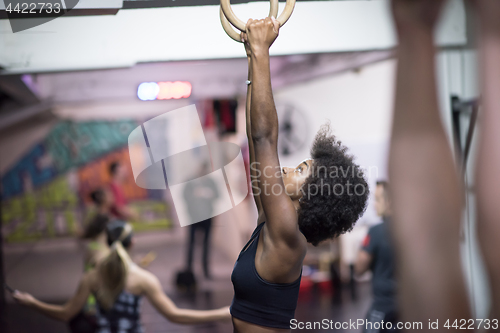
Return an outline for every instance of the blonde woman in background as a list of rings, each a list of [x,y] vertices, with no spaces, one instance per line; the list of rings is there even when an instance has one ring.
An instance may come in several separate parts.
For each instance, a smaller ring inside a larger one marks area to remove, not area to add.
[[[42,302],[25,292],[16,291],[13,296],[19,302],[57,320],[67,321],[78,313],[82,308],[90,294],[94,294],[97,300],[98,318],[98,333],[133,333],[144,332],[140,320],[140,301],[144,295],[162,315],[172,322],[182,324],[191,324],[214,321],[227,320],[231,318],[228,307],[212,310],[199,310],[179,309],[163,291],[161,284],[156,276],[133,263],[125,248],[130,245],[131,228],[129,224],[123,223],[121,227],[107,228],[108,240],[112,242],[109,255],[92,270],[84,275],[74,296],[64,305],[53,305]]]
[[[107,243],[106,227],[110,221],[110,210],[113,204],[113,197],[109,190],[101,188],[99,188],[91,192],[90,197],[97,209],[96,213],[92,218],[81,235],[81,239],[88,241],[85,247],[84,254],[84,262],[85,272],[95,267],[98,262],[106,257],[109,253],[109,247]]]

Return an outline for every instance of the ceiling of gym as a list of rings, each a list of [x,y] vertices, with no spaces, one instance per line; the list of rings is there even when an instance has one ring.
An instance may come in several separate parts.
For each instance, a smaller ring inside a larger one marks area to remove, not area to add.
[[[168,7],[191,6],[219,5],[221,0],[123,0],[123,9],[151,8]],[[231,4],[239,4],[253,2],[261,2],[264,0],[231,0]],[[338,0],[300,0],[301,2],[308,1],[340,1]],[[280,0],[280,2],[284,2],[287,0]]]

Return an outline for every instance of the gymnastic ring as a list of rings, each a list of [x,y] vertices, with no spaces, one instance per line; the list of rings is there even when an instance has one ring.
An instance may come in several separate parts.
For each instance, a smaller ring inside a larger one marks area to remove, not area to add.
[[[242,32],[245,32],[246,23],[237,18],[232,9],[230,4],[230,0],[220,0],[221,7],[224,14],[228,21],[236,28]],[[287,0],[287,4],[286,4],[284,12],[280,17],[283,16],[283,24],[280,20],[280,25],[284,24],[288,19],[292,12],[296,0]],[[278,10],[279,5],[278,0],[270,0],[270,6],[269,17],[273,16],[277,18]],[[286,19],[283,14],[288,13]],[[289,2],[292,4],[290,8]]]
[[[280,27],[284,25],[288,20],[293,12],[296,0],[287,0],[286,3],[285,7],[283,11],[279,17],[276,19],[279,21],[280,25]]]
[[[242,42],[241,39],[241,34],[235,31],[234,30],[229,21],[224,13],[223,9],[224,5],[223,4],[223,0],[221,0],[220,14],[220,18],[223,28],[228,36],[234,40],[238,42]],[[270,0],[270,9],[268,17],[272,16],[276,17],[278,13],[278,8],[279,4],[278,0]],[[247,26],[233,14],[229,4],[229,10],[236,20],[240,21],[243,25],[243,27]],[[228,5],[230,0],[227,0]]]
[[[242,42],[241,37],[241,33],[238,32],[234,30],[230,23],[225,16],[222,10],[222,8],[220,8],[220,19],[224,30],[229,37],[236,41],[241,43]]]

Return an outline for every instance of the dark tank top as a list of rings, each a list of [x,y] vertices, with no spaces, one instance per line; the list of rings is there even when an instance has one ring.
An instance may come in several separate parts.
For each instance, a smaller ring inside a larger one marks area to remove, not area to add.
[[[264,225],[262,222],[254,231],[250,239],[241,252],[235,264],[231,277],[234,289],[234,297],[230,308],[231,316],[250,323],[267,327],[286,329],[290,329],[290,322],[294,317],[298,299],[301,276],[294,282],[284,284],[272,283],[268,282],[259,276],[255,267],[255,257],[259,239],[260,232]]]
[[[97,316],[98,326],[97,333],[143,333],[143,328],[140,321],[140,314],[141,296],[132,294],[123,290],[116,299],[111,309],[105,310],[97,303]]]

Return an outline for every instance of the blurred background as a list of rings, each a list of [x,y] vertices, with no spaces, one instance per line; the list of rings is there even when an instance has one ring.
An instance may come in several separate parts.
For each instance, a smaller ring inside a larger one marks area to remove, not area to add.
[[[257,214],[250,194],[242,203],[213,219],[211,263],[212,279],[201,279],[200,253],[195,253],[194,273],[199,279],[196,293],[186,294],[175,288],[176,273],[185,267],[188,228],[180,226],[169,190],[144,189],[136,185],[130,163],[128,137],[132,130],[154,117],[192,104],[196,105],[206,140],[231,142],[240,146],[248,174],[248,147],[245,130],[245,106],[247,63],[243,45],[230,40],[220,25],[218,0],[81,0],[69,14],[29,29],[13,33],[4,8],[0,3],[0,100],[1,268],[3,279],[14,288],[28,291],[44,301],[62,303],[72,295],[82,274],[82,241],[77,238],[97,209],[90,199],[91,192],[110,183],[109,164],[119,162],[125,169],[121,188],[128,207],[139,216],[133,223],[135,238],[132,257],[139,260],[149,253],[155,257],[146,267],[159,277],[166,292],[181,307],[205,309],[228,305],[232,298],[231,270],[238,254],[256,225]],[[293,166],[309,156],[309,148],[319,127],[329,119],[338,139],[349,148],[366,172],[373,193],[377,181],[387,179],[386,161],[391,120],[395,66],[394,54],[395,38],[387,1],[315,1],[299,0],[291,17],[271,49],[271,76],[280,125],[279,155],[282,166]],[[352,232],[308,251],[296,316],[299,321],[312,321],[327,318],[338,321],[363,318],[371,302],[370,274],[354,279],[352,265],[369,227],[380,222],[370,197],[369,207]],[[451,0],[437,32],[440,49],[437,61],[442,116],[459,159],[474,156],[473,115],[477,108],[470,107],[478,96],[476,54],[470,15],[461,0]],[[471,307],[476,318],[485,318],[489,305],[487,284],[475,241],[472,166],[468,164],[465,176],[469,188],[467,209],[464,213],[462,257],[469,288]],[[66,326],[13,303],[12,298],[6,294],[6,319],[10,332],[67,332]],[[145,303],[142,318],[147,332],[232,332],[231,323],[182,326],[170,323]],[[269,2],[232,1],[234,13],[242,20],[265,17]],[[172,142],[185,128],[170,128],[165,137]]]

